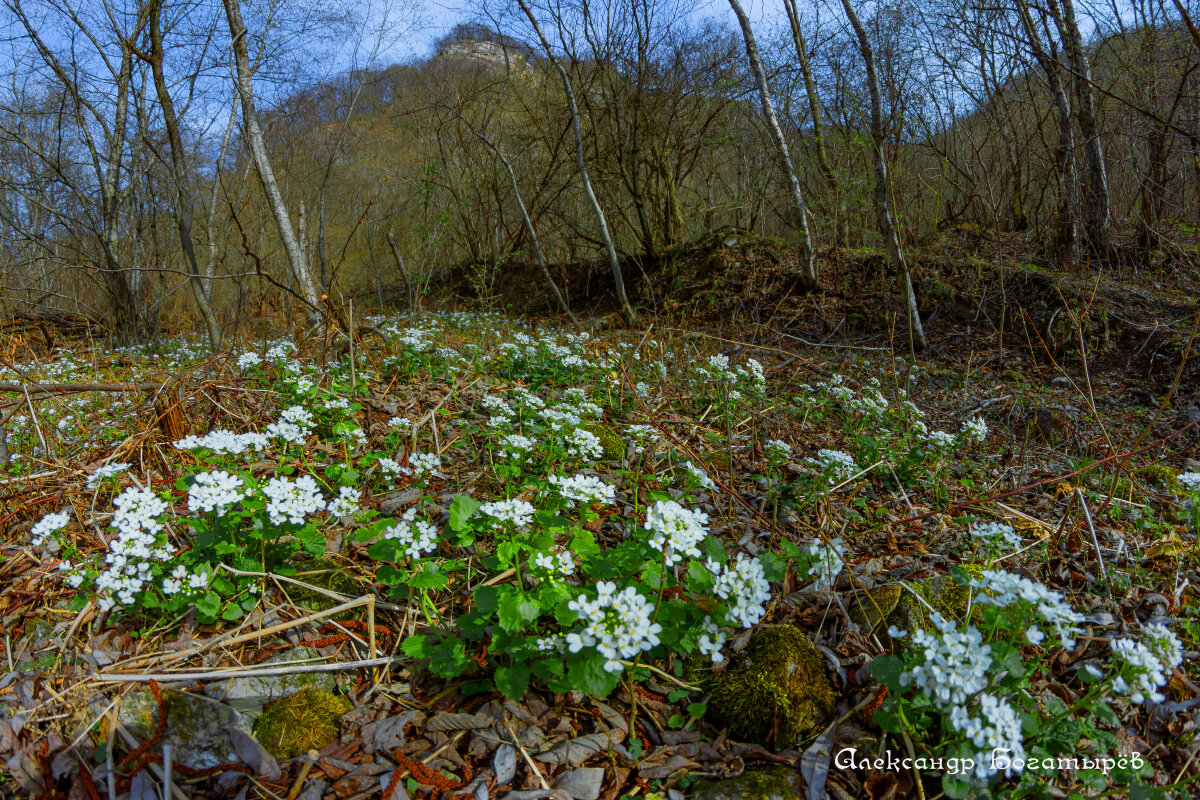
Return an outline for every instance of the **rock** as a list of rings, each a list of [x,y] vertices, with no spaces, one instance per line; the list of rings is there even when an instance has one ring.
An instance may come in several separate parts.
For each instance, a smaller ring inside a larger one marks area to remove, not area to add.
[[[265,704],[291,695],[310,685],[329,692],[336,688],[336,679],[332,673],[305,673],[294,675],[237,677],[226,681],[209,683],[204,690],[205,695],[254,718],[261,714]],[[288,650],[263,662],[262,666],[286,664],[318,658],[320,654],[312,648],[301,647]]]
[[[1070,387],[1071,381],[1069,377],[1065,376],[1057,376],[1051,379],[1050,386],[1064,388]]]
[[[278,759],[286,759],[311,750],[318,750],[337,739],[340,734],[339,718],[353,709],[351,703],[344,698],[312,686],[308,686],[289,696],[275,701],[267,706],[255,725],[258,740],[271,755]]]
[[[824,657],[799,629],[782,625],[761,628],[752,635],[744,651],[732,655],[733,661],[729,668],[713,679],[707,715],[714,724],[727,726],[731,737],[781,749],[794,745],[798,738],[830,718],[836,712],[836,696],[826,673]]]
[[[852,620],[863,627],[865,633],[875,633],[883,637],[892,625],[908,633],[930,627],[930,606],[945,618],[960,622],[965,621],[970,588],[958,585],[950,574],[939,574],[926,581],[916,581],[909,584],[919,597],[898,584],[891,584],[862,592],[854,592],[855,604],[848,610]],[[975,564],[965,564],[961,567],[973,577],[978,578],[982,575],[982,566]]]
[[[171,745],[174,760],[187,767],[202,769],[228,763],[242,763],[229,731],[237,729],[248,736],[251,731],[250,721],[235,709],[200,695],[169,690],[163,692],[168,718],[165,741]],[[129,694],[121,704],[118,719],[140,742],[152,736],[158,721],[158,705],[150,691],[140,691]]]
[[[799,800],[802,796],[802,784],[799,771],[784,765],[774,765],[767,768],[748,770],[736,778],[720,780],[707,780],[699,782],[693,796],[694,800]]]

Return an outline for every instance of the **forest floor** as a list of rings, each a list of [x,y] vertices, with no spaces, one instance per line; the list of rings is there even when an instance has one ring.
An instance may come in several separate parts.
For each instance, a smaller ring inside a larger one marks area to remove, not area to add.
[[[915,261],[930,348],[913,358],[889,280],[876,254],[855,250],[836,260],[818,297],[792,293],[786,247],[727,230],[632,287],[645,316],[641,330],[617,328],[602,289],[565,281],[575,307],[597,309],[581,334],[541,318],[515,284],[491,298],[507,313],[437,312],[370,316],[355,335],[250,341],[214,358],[194,336],[121,349],[47,323],[10,322],[0,343],[0,414],[10,456],[0,472],[0,621],[5,635],[0,674],[0,797],[152,798],[168,782],[174,797],[571,799],[768,797],[1193,796],[1200,769],[1195,710],[1200,706],[1200,482],[1200,381],[1196,286],[1181,269],[1095,273],[973,255],[969,232]],[[974,758],[999,742],[1037,759],[1082,753],[1114,762],[955,774],[948,761],[923,767],[841,762],[840,752]],[[949,705],[936,689],[961,680],[963,693]],[[997,708],[1019,720],[1005,735]]]

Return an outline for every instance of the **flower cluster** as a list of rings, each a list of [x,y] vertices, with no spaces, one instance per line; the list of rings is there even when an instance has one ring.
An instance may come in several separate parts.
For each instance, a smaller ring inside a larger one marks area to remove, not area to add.
[[[843,568],[846,549],[843,540],[839,538],[834,538],[827,543],[815,538],[808,546],[807,553],[815,558],[808,575],[815,578],[815,585],[818,590],[832,588],[837,577]]]
[[[573,575],[575,571],[575,564],[574,557],[569,550],[555,550],[554,552],[537,554],[534,558],[534,564],[552,573],[567,576]]]
[[[579,474],[572,477],[551,476],[548,480],[557,490],[562,497],[572,503],[592,504],[597,503],[612,503],[615,498],[615,488],[594,476]]]
[[[713,663],[718,664],[725,660],[722,649],[726,641],[726,635],[710,617],[706,616],[701,628],[702,634],[699,640],[698,648],[700,653],[711,657]]]
[[[662,625],[652,622],[654,605],[631,585],[617,593],[615,582],[601,581],[597,585],[598,597],[590,602],[584,594],[569,603],[569,608],[577,613],[586,624],[581,632],[567,634],[566,641],[570,652],[577,653],[585,647],[594,647],[606,660],[603,668],[609,672],[620,672],[623,667],[621,660],[631,658],[658,645]]]
[[[595,461],[603,455],[603,449],[601,441],[598,436],[583,428],[575,428],[565,442],[568,453],[581,459]]]
[[[729,608],[728,617],[745,628],[753,627],[765,614],[765,605],[770,599],[770,589],[760,560],[739,554],[735,562],[723,566],[711,560],[706,564],[715,577],[714,594],[728,603]]]
[[[246,497],[242,479],[225,471],[200,472],[193,477],[193,482],[188,491],[188,510],[194,512],[216,512],[218,516],[223,516],[226,511]]]
[[[977,416],[963,424],[960,434],[965,441],[969,443],[981,443],[986,439],[989,432],[988,426],[982,417]]]
[[[902,686],[916,685],[938,706],[947,710],[966,704],[971,697],[987,687],[987,673],[992,663],[991,646],[983,643],[981,633],[972,625],[964,632],[959,632],[954,622],[946,620],[935,611],[930,619],[937,630],[933,632],[918,629],[913,634],[912,644],[923,652],[924,660],[900,677]]]
[[[416,516],[417,512],[416,508],[409,508],[402,516],[398,522],[383,533],[383,538],[396,541],[400,545],[402,553],[412,558],[420,558],[434,551],[437,546],[438,532],[436,527],[431,523],[425,520],[418,520]]]
[[[849,478],[857,472],[858,468],[852,456],[842,451],[830,449],[820,449],[815,457],[811,457],[807,460],[818,472],[835,480]]]
[[[95,489],[105,480],[122,474],[130,468],[131,464],[123,462],[114,462],[101,466],[87,478],[87,489]]]
[[[41,518],[31,529],[31,542],[34,547],[41,547],[49,536],[66,527],[70,520],[70,511],[63,511],[49,514]]]
[[[338,495],[328,503],[328,510],[333,517],[350,517],[360,512],[359,500],[361,495],[359,490],[353,487],[345,486],[339,488]]]
[[[770,463],[777,464],[785,463],[791,460],[793,455],[791,446],[780,440],[769,440],[764,446],[764,453]]]
[[[278,421],[267,426],[265,433],[269,438],[278,438],[297,445],[303,445],[311,434],[315,426],[316,422],[312,413],[302,406],[292,406],[282,412]]]
[[[1173,632],[1162,624],[1150,624],[1142,627],[1143,641],[1122,638],[1112,640],[1111,647],[1117,659],[1129,673],[1135,683],[1131,686],[1124,675],[1113,678],[1113,688],[1116,692],[1129,696],[1134,703],[1143,703],[1147,696],[1155,703],[1162,703],[1166,698],[1158,689],[1167,683],[1169,673],[1182,663],[1182,644]]]
[[[1013,526],[1003,523],[989,522],[983,523],[977,522],[971,526],[970,531],[973,536],[984,541],[989,548],[997,550],[1004,546],[1016,549],[1021,546],[1021,537],[1016,534]]]
[[[293,524],[303,524],[306,516],[323,510],[327,507],[316,481],[310,476],[304,475],[293,481],[286,477],[274,477],[262,487],[262,494],[267,499],[266,510],[272,524],[279,525],[289,522]]]
[[[1062,594],[1049,589],[1042,584],[1002,570],[984,570],[980,579],[973,580],[971,585],[984,593],[976,599],[978,603],[1004,608],[1023,602],[1035,608],[1042,621],[1058,635],[1062,646],[1069,650],[1074,648],[1074,634],[1079,632],[1077,626],[1083,618],[1067,604]],[[1026,633],[1027,640],[1032,644],[1040,644],[1043,637],[1041,632],[1034,624]]]
[[[215,454],[229,454],[236,455],[248,452],[261,451],[269,445],[269,438],[266,434],[252,432],[239,434],[226,430],[219,429],[202,436],[190,435],[173,443],[177,449],[185,450],[206,449],[211,451]]]
[[[651,533],[650,546],[664,553],[665,565],[671,566],[682,561],[684,556],[700,557],[698,546],[707,536],[706,526],[708,522],[708,515],[698,510],[689,510],[672,500],[664,501],[660,500],[646,511],[646,526]]]
[[[422,477],[427,474],[435,473],[441,466],[441,460],[438,455],[431,453],[425,453],[416,452],[409,454],[407,467],[401,466],[401,471],[406,474],[416,478]]]
[[[1193,471],[1191,472],[1180,473],[1177,477],[1177,481],[1184,490],[1193,493],[1200,493],[1200,472]]]
[[[480,506],[480,512],[496,519],[498,525],[502,523],[509,523],[515,528],[523,527],[531,522],[536,508],[529,503],[518,499],[508,500],[486,502]]]

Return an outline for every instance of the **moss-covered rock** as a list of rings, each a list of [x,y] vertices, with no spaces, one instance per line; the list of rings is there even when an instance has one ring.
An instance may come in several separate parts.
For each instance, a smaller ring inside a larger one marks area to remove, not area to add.
[[[1182,490],[1177,478],[1175,470],[1163,464],[1152,464],[1141,467],[1136,474],[1148,483],[1158,488],[1178,495]]]
[[[736,778],[700,781],[696,786],[694,800],[798,800],[802,795],[802,784],[798,770],[784,765],[773,765],[764,768],[748,770]]]
[[[314,687],[307,687],[296,693],[268,705],[255,725],[255,734],[260,744],[276,759],[288,759],[312,749],[318,750],[336,740],[340,733],[339,718],[352,709],[352,705],[344,698]]]
[[[600,441],[603,451],[602,458],[607,461],[619,461],[625,458],[627,451],[627,444],[618,434],[603,424],[596,422],[582,424],[580,427],[596,436]]]
[[[715,724],[727,726],[731,737],[778,748],[791,747],[802,736],[823,723],[836,712],[836,696],[826,673],[823,656],[801,631],[791,626],[769,626],[755,632],[745,650],[735,656],[730,668],[713,679],[707,717]]]
[[[292,564],[297,570],[295,578],[306,584],[350,596],[357,596],[361,594],[352,574],[346,567],[333,559],[323,558],[314,558],[296,561]],[[312,611],[321,611],[339,605],[342,601],[293,584],[286,584],[287,594],[296,605]],[[352,616],[352,612],[344,612],[334,618],[341,619]]]
[[[882,635],[892,626],[908,632],[919,629],[929,629],[932,610],[941,614],[944,618],[962,622],[966,620],[971,594],[970,587],[959,585],[950,574],[939,574],[926,581],[919,581],[908,584],[912,592],[898,584],[892,584],[856,593],[855,603],[850,610],[851,618],[867,632]],[[982,565],[966,564],[961,568],[974,578],[982,577]]]

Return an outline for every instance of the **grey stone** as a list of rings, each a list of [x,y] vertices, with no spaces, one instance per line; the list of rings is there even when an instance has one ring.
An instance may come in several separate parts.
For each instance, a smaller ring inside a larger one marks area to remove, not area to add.
[[[171,744],[174,761],[187,767],[202,769],[222,764],[243,762],[229,732],[235,729],[252,737],[252,727],[249,719],[233,708],[200,695],[174,691],[165,691],[164,696],[168,714],[167,730],[163,741]],[[118,719],[139,742],[149,738],[153,733],[158,721],[158,704],[150,691],[139,691],[128,695],[121,704]]]
[[[331,673],[303,673],[290,675],[238,677],[223,681],[209,683],[204,689],[205,695],[252,717],[256,717],[262,712],[264,705],[274,700],[289,696],[309,686],[313,686],[326,691],[333,691],[336,687],[336,677]],[[261,666],[282,665],[319,658],[317,651],[308,647],[299,647],[284,652],[265,661]]]

